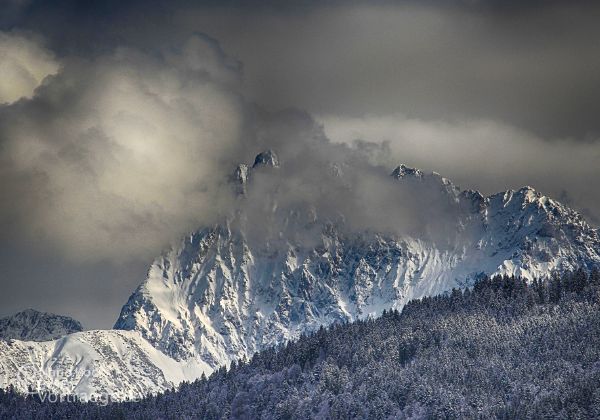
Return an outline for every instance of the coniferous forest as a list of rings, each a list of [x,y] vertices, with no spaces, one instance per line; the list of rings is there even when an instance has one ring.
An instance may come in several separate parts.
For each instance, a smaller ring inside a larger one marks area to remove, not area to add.
[[[190,418],[282,419],[295,418],[416,418],[600,418],[600,271],[579,271],[528,284],[521,278],[498,277],[480,279],[472,288],[410,302],[401,312],[388,311],[378,318],[330,327],[276,349],[267,350],[195,382],[182,384],[178,389],[134,402],[99,404],[68,401],[52,402],[48,395],[22,396],[10,389],[0,391],[0,418],[167,418],[171,419]]]

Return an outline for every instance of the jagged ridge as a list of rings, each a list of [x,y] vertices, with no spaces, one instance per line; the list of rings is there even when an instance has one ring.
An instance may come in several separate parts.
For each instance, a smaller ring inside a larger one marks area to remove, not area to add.
[[[483,273],[516,275],[531,279],[546,276],[555,270],[561,272],[581,266],[588,267],[600,263],[600,242],[597,231],[591,228],[578,213],[528,187],[484,197],[478,191],[463,191],[437,173],[426,174],[419,170],[401,165],[391,173],[400,182],[418,182],[436,186],[457,213],[454,239],[449,246],[441,247],[433,241],[375,233],[345,233],[334,224],[321,221],[320,241],[311,247],[284,238],[275,248],[271,243],[258,246],[249,242],[243,233],[226,224],[200,229],[153,262],[146,279],[123,308],[115,328],[138,331],[156,347],[178,360],[197,358],[214,367],[248,356],[265,347],[281,343],[324,325],[379,314],[385,308],[400,308],[411,299],[440,293],[468,284]],[[253,170],[244,166],[235,177],[245,191]],[[257,156],[256,161],[276,168],[280,161],[270,152]]]

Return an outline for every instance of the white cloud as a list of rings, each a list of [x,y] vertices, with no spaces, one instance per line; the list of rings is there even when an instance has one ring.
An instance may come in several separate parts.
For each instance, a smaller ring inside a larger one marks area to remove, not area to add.
[[[323,116],[319,118],[328,137],[335,142],[351,144],[354,140],[358,139],[387,145],[388,150],[377,157],[387,165],[404,163],[428,170],[440,172],[465,188],[479,189],[488,194],[525,185],[530,185],[553,197],[570,201],[571,205],[583,212],[597,224],[600,219],[600,191],[590,182],[597,177],[597,166],[600,161],[600,141],[587,142],[564,139],[547,140],[509,125],[487,120],[442,121],[408,118],[400,114],[356,118],[335,116]]]
[[[0,86],[0,103],[10,103],[20,99],[31,97],[35,89],[41,84],[45,77],[54,74],[58,71],[59,65],[53,54],[35,41],[24,36],[0,32]]]
[[[170,52],[168,57],[146,55],[132,49],[120,49],[113,53],[90,60],[66,60],[61,72],[37,91],[34,98],[5,107],[0,118],[0,133],[4,137],[3,196],[3,202],[12,202],[14,214],[33,236],[45,237],[65,248],[69,256],[83,259],[145,257],[155,254],[170,241],[214,216],[228,196],[219,191],[232,163],[225,160],[230,156],[233,160],[242,140],[241,131],[244,117],[240,98],[229,89],[232,69],[228,62],[220,65],[217,45],[197,36],[182,50],[195,60],[175,59],[177,53]],[[207,65],[199,66],[203,58]]]

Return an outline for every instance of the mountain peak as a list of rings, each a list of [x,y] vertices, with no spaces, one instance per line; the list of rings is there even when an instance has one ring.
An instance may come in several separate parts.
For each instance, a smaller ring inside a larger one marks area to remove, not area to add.
[[[255,159],[253,166],[255,168],[264,166],[268,166],[278,168],[280,164],[279,165],[279,160],[277,154],[273,151],[269,149],[265,151],[258,154]]]
[[[238,165],[235,169],[233,173],[230,177],[230,181],[233,183],[235,191],[239,195],[246,195],[246,185],[248,180],[249,174],[249,169],[247,165],[242,163]]]
[[[46,341],[55,339],[71,333],[83,331],[82,325],[77,321],[69,317],[42,312],[32,309],[26,309],[13,315],[0,319],[0,339],[15,339],[27,341]]]
[[[412,176],[416,178],[422,178],[424,173],[420,170],[415,168],[409,167],[403,164],[402,164],[397,167],[394,170],[391,175],[392,177],[397,178],[402,178],[406,176]]]

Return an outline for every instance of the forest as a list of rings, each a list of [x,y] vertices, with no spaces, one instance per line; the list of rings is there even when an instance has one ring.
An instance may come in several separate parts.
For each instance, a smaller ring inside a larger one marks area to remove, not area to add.
[[[73,401],[40,394],[20,395],[10,388],[0,391],[0,418],[31,419],[59,418],[210,419],[260,419],[435,418],[600,418],[600,271],[576,271],[526,283],[525,279],[503,276],[483,277],[471,288],[409,302],[401,311],[385,311],[381,317],[323,328],[294,342],[266,350],[191,383],[183,383],[176,389],[138,401],[98,403]]]

